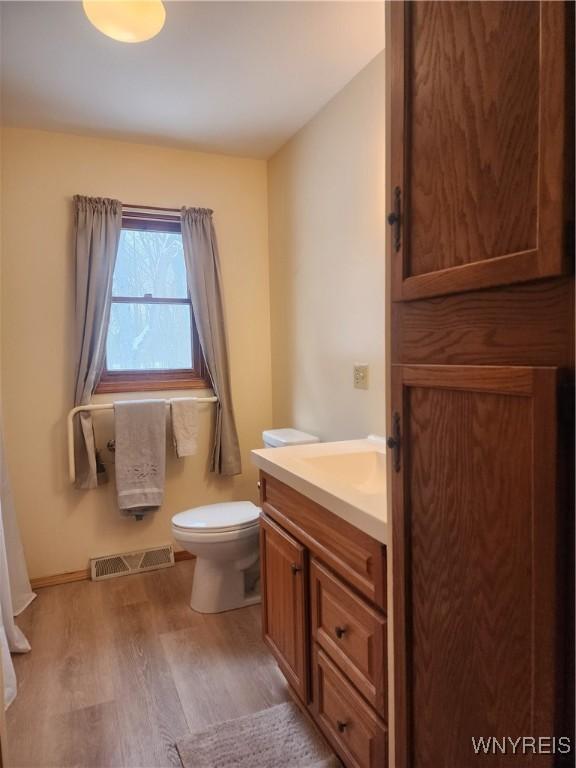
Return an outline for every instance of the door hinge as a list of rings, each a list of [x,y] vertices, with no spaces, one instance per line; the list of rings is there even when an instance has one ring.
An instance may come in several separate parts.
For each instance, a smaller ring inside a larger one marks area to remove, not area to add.
[[[393,247],[396,253],[400,250],[401,242],[401,228],[402,224],[401,217],[401,191],[400,187],[396,186],[393,192],[393,211],[387,215],[388,224],[393,228]]]
[[[392,465],[395,472],[399,472],[401,465],[401,440],[400,417],[398,412],[394,412],[392,419],[392,435],[387,437],[387,447],[392,450]]]

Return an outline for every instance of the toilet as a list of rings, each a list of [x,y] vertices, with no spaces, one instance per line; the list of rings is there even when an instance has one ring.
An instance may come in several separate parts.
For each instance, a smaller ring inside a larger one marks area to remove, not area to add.
[[[248,501],[236,501],[196,507],[176,514],[172,519],[172,537],[185,549],[196,557],[190,605],[192,609],[201,613],[216,613],[236,609],[260,602],[259,583],[259,507]],[[319,442],[318,437],[292,428],[263,431],[264,447],[275,448]]]

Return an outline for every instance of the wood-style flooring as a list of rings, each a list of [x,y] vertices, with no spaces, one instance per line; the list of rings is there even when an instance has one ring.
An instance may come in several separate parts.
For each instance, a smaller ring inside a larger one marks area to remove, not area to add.
[[[36,600],[17,621],[32,644],[32,653],[14,657],[19,686],[18,696],[7,712],[9,768],[106,768],[156,768],[181,765],[174,743],[189,733],[220,721],[255,712],[289,699],[286,684],[260,637],[260,605],[216,615],[195,614],[188,606],[194,563],[186,560],[172,568],[100,582],[81,582],[40,589]]]

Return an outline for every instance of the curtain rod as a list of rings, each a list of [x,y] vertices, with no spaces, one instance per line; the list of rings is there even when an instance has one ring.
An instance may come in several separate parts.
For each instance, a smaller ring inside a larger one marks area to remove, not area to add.
[[[141,205],[122,203],[122,207],[125,208],[137,210],[145,210],[167,212],[178,214],[180,214],[181,210],[180,208],[175,208],[161,207]]]

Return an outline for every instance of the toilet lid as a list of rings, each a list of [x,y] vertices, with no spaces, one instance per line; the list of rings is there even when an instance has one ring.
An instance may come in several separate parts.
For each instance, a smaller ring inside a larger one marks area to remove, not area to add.
[[[251,502],[232,502],[202,506],[190,509],[177,514],[172,519],[172,523],[175,527],[188,530],[193,530],[200,533],[204,531],[208,532],[238,530],[255,525],[258,521],[260,509]]]

